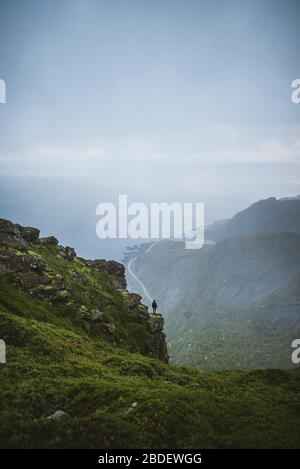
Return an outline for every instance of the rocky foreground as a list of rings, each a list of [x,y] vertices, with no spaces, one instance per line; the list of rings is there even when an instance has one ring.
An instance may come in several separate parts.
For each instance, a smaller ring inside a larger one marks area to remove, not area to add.
[[[42,239],[37,228],[25,227],[0,219],[0,338],[6,342],[7,362],[0,365],[0,447],[105,448],[268,447],[298,447],[300,416],[299,398],[300,380],[299,370],[288,371],[270,370],[246,372],[234,371],[207,374],[195,369],[169,365],[162,316],[149,314],[139,295],[127,292],[123,265],[112,261],[83,259],[77,256],[73,248],[60,246],[54,235]]]
[[[130,350],[140,352],[168,363],[168,357],[163,329],[164,322],[161,315],[152,315],[148,313],[148,308],[141,303],[141,295],[127,292],[124,266],[118,262],[101,259],[91,260],[86,260],[77,256],[75,250],[69,246],[65,247],[58,244],[58,240],[54,236],[40,237],[38,228],[24,227],[2,219],[0,223],[0,273],[4,279],[8,280],[14,289],[29,293],[32,298],[45,302],[49,308],[54,308],[77,329],[81,329],[89,336],[95,337],[99,336],[109,343],[127,345]],[[134,344],[130,336],[123,334],[127,323],[136,322],[136,327],[141,329],[141,340]]]

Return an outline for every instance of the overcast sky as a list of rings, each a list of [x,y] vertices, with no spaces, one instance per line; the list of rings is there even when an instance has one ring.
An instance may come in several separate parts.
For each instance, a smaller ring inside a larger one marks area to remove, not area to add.
[[[0,149],[1,209],[5,216],[48,228],[42,218],[42,212],[62,209],[61,200],[71,200],[64,217],[70,217],[69,225],[88,211],[92,218],[98,202],[114,200],[120,192],[129,194],[133,201],[214,201],[207,215],[208,219],[231,215],[235,210],[264,197],[300,194],[300,106],[291,102],[291,81],[300,77],[300,1],[152,0],[0,0],[0,77],[7,82],[7,104],[0,104]]]

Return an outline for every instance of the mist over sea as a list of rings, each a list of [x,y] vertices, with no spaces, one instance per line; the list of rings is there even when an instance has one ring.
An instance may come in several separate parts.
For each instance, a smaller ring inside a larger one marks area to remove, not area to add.
[[[55,234],[61,244],[73,246],[79,255],[89,258],[103,258],[121,260],[126,247],[142,243],[148,240],[116,239],[99,239],[96,235],[96,224],[99,218],[96,214],[96,207],[101,202],[113,202],[117,204],[119,194],[115,188],[110,191],[101,189],[101,183],[84,179],[46,178],[25,176],[27,177],[0,177],[0,217],[8,219],[16,223],[38,227],[43,236]],[[225,199],[209,196],[205,198],[199,198],[199,202],[205,202],[205,223],[209,224],[217,220],[230,217],[237,211],[242,209],[252,202],[251,198],[239,199],[231,198]],[[129,194],[129,202],[141,202],[150,203],[151,200],[144,199],[142,194]],[[170,197],[169,200],[157,200],[163,202],[175,202],[194,201],[188,197],[176,198]]]

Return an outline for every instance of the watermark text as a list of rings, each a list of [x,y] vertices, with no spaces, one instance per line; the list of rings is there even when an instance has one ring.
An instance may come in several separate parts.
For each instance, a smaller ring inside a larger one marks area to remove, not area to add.
[[[298,79],[294,79],[292,82],[291,86],[293,90],[291,94],[291,99],[294,104],[296,104],[300,103],[300,78]]]
[[[115,204],[106,202],[98,205],[96,211],[96,215],[100,216],[96,229],[97,236],[102,239],[109,238],[113,239],[118,238],[147,239],[151,238],[156,239],[184,239],[186,249],[198,249],[202,247],[204,243],[204,203],[183,203],[175,202],[170,204],[165,202],[159,203],[151,203],[149,208],[145,203],[136,202],[128,205],[128,199],[126,194],[119,194],[118,207]]]
[[[295,349],[292,354],[291,359],[294,365],[295,364],[299,364],[300,362],[300,339],[294,339],[291,345],[293,349],[294,348]]]
[[[4,80],[2,79],[0,79],[0,104],[5,104],[6,102],[6,84]]]
[[[0,339],[0,365],[2,362],[2,364],[6,363],[6,345],[4,340]]]

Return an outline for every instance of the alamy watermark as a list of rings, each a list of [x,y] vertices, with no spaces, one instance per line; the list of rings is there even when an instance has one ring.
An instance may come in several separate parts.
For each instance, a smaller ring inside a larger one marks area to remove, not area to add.
[[[298,79],[294,79],[292,82],[291,86],[293,90],[291,94],[291,99],[294,104],[296,104],[300,103],[300,78]]]
[[[294,365],[295,364],[300,364],[300,339],[294,339],[292,342],[291,346],[295,349],[292,354],[291,359]]]
[[[126,194],[120,194],[118,201],[118,208],[115,204],[107,202],[101,203],[97,206],[96,214],[101,217],[97,223],[96,230],[97,236],[102,239],[109,238],[114,239],[118,238],[147,239],[151,238],[156,239],[185,239],[185,249],[198,249],[202,247],[204,243],[204,203],[184,203],[174,202],[171,204],[165,202],[159,203],[151,203],[149,208],[146,203],[135,202],[128,205],[128,198]]]
[[[0,79],[0,104],[5,104],[6,102],[6,84],[4,80],[2,79]]]
[[[0,339],[0,365],[2,362],[2,364],[6,363],[6,345],[4,341],[5,340]]]

